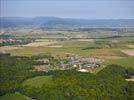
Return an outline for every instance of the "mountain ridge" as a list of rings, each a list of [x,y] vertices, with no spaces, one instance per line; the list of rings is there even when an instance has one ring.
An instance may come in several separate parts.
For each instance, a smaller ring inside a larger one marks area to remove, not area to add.
[[[52,17],[46,16],[42,17],[42,16],[38,17],[30,17],[32,18],[28,17],[0,17],[0,27],[27,27],[27,26],[34,27],[56,27],[54,28],[59,27],[73,27],[71,28],[75,27],[79,28],[84,27],[134,27],[134,19],[82,19],[66,18],[62,18],[56,17],[50,16]]]

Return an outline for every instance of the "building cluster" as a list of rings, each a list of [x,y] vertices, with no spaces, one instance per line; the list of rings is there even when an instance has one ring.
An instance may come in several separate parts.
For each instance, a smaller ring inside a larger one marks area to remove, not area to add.
[[[49,59],[45,58],[46,59],[40,59],[36,61],[40,63],[37,63],[43,65],[43,64],[49,66],[47,65],[51,66],[52,63],[56,64],[57,67],[59,67],[59,69],[64,69],[75,68],[82,72],[88,72],[89,69],[101,67],[99,66],[105,61],[103,60],[98,58],[90,57],[80,57],[75,55],[71,56],[73,55],[66,57],[51,61]]]
[[[67,64],[63,64],[62,62],[62,66],[66,67],[66,65],[71,65],[69,66],[75,67],[79,69],[79,71],[85,72],[89,72],[87,71],[92,68],[96,68],[100,67],[100,65],[105,61],[103,60],[98,58],[90,57],[85,57],[71,56],[73,57],[69,57],[68,60]]]
[[[5,39],[1,38],[0,41],[0,43],[13,43],[18,42],[22,42],[22,40],[12,39],[13,38],[8,39]]]

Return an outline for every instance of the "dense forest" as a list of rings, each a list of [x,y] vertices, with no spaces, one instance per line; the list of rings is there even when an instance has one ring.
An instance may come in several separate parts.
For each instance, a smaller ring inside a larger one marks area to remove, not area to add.
[[[12,56],[9,54],[0,54],[0,95],[3,96],[8,93],[13,93],[18,92],[27,96],[35,100],[133,100],[134,98],[134,82],[129,82],[124,79],[126,78],[130,78],[132,74],[133,76],[134,74],[134,69],[130,69],[115,65],[109,65],[105,68],[95,75],[87,72],[85,73],[79,72],[74,69],[66,70],[58,70],[46,72],[39,72],[35,71],[33,66],[34,62],[33,57],[22,57]],[[51,82],[45,84],[45,83],[41,86],[40,87],[36,87],[27,85],[23,85],[23,82],[28,79],[33,78],[38,76],[51,76]]]

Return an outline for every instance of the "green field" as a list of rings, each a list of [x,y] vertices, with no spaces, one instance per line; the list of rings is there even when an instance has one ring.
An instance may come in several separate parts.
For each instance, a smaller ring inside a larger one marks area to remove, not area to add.
[[[68,47],[56,48],[40,47],[36,48],[38,47],[26,47],[24,48],[18,49],[10,51],[8,52],[12,54],[12,55],[23,56],[30,56],[35,55],[41,53],[50,53],[55,56],[55,55],[66,56],[67,53],[70,53],[75,54],[80,56],[91,57],[91,56],[94,57],[103,57],[101,58],[105,57],[103,58],[108,57],[117,56],[122,57],[127,56],[118,49],[93,49],[83,50],[83,48],[81,47]]]
[[[121,50],[129,49],[133,50],[134,42],[134,37],[129,37],[125,36],[127,37],[103,38],[89,39],[89,41],[79,41],[79,39],[63,40],[58,39],[56,40],[58,44],[62,45],[63,46],[59,48],[55,47],[21,47],[18,49],[10,50],[6,52],[8,52],[12,54],[10,55],[19,56],[29,56],[36,55],[42,53],[49,53],[53,55],[51,56],[59,56],[64,57],[68,54],[79,55],[77,56],[88,57],[96,57],[102,59],[104,59],[106,65],[111,64],[116,64],[121,65],[125,67],[133,67],[134,63],[133,64],[134,59],[132,56],[132,58],[122,52]],[[63,34],[55,33],[50,34],[46,33],[45,35],[47,36],[48,35],[51,37],[56,36],[54,37],[61,35],[61,36],[66,35],[70,36],[75,35],[73,36],[77,35],[76,33],[72,34],[68,32],[68,33]],[[35,38],[37,39],[42,37],[43,40],[44,35],[38,35],[39,36]],[[84,33],[78,33],[81,35]],[[37,34],[35,34],[36,37]],[[26,36],[27,38],[27,35]]]
[[[43,84],[47,84],[51,83],[52,77],[50,76],[37,76],[37,77],[29,79],[23,82],[23,86],[37,87],[42,87]]]
[[[22,47],[19,49],[18,49],[7,51],[13,55],[22,56],[29,56],[41,53],[51,53],[52,55],[56,55],[65,56],[67,52],[68,53],[71,53],[76,54],[82,56],[89,56],[105,58],[113,58],[113,56],[120,57],[128,56],[126,55],[119,50],[123,49],[127,49],[129,48],[128,45],[132,45],[134,44],[133,37],[119,37],[121,38],[99,39],[92,39],[92,41],[85,41],[71,40],[57,41],[59,44],[63,46],[64,47],[59,48],[53,47]]]
[[[130,68],[134,68],[134,57],[125,57],[127,58],[123,58],[114,60],[108,60],[106,63],[107,65],[112,64],[114,64],[122,66],[128,68],[126,67]]]
[[[1,98],[0,96],[0,100],[34,100],[30,98],[17,92],[13,94],[9,93],[11,94],[7,94],[3,96]]]

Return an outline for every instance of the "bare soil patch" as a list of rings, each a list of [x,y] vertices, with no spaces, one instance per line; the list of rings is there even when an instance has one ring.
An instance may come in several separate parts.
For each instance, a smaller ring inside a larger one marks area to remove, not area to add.
[[[35,42],[24,45],[22,46],[29,47],[46,47],[51,45],[57,43],[56,41],[48,41],[50,42],[46,41],[42,41],[44,42]]]
[[[6,53],[6,52],[11,50],[20,49],[22,47],[10,46],[4,46],[0,47],[0,52],[2,53]]]
[[[122,52],[130,56],[134,56],[134,49],[124,49],[126,50],[121,50]]]

